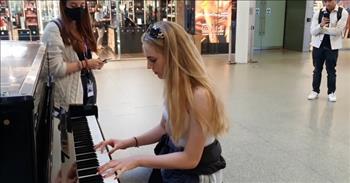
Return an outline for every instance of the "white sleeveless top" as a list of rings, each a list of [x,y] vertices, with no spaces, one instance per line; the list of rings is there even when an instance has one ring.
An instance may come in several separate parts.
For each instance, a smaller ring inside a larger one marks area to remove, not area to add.
[[[172,131],[170,123],[169,125],[168,113],[167,109],[164,105],[163,110],[163,115],[162,113],[164,120],[165,118],[166,124],[166,131],[170,138],[172,138]],[[172,139],[173,143],[178,147],[185,147],[187,143],[188,139],[188,129],[184,137],[181,137],[177,143]],[[207,136],[204,146],[207,146],[214,142],[215,138],[213,135],[209,135],[211,136]],[[189,120],[188,118],[185,120]]]
[[[199,183],[222,183],[223,181],[223,169],[220,170],[210,175],[199,175]],[[164,105],[163,110],[163,118],[165,119],[166,123],[166,131],[168,134],[170,138],[172,138],[171,127],[172,126],[167,123],[169,123],[168,116],[167,108]],[[184,137],[180,138],[178,143],[175,143],[173,139],[172,140],[176,147],[185,147],[187,143],[188,139],[188,132],[187,132]],[[215,137],[211,135],[212,136],[207,136],[204,146],[207,146],[214,142],[215,138]],[[188,120],[190,119],[185,119]]]

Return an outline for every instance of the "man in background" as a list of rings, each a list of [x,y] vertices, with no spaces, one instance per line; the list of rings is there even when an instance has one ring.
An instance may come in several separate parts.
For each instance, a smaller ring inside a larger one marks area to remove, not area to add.
[[[332,102],[336,102],[336,93],[335,95],[336,87],[336,67],[338,55],[338,51],[342,46],[342,34],[346,25],[347,21],[348,15],[347,11],[337,5],[337,0],[323,0],[324,6],[320,11],[315,13],[312,20],[311,29],[312,38],[311,45],[313,49],[312,53],[314,70],[313,73],[312,92],[308,95],[308,99],[311,100],[317,99],[320,92],[320,88],[323,66],[325,63],[328,76],[327,78],[328,96],[328,100]]]
[[[104,22],[105,21],[104,18],[102,6],[101,4],[97,4],[95,8],[95,12],[94,16],[95,20],[95,25],[98,33],[97,44],[97,49],[102,49],[103,45],[103,37],[105,29]]]

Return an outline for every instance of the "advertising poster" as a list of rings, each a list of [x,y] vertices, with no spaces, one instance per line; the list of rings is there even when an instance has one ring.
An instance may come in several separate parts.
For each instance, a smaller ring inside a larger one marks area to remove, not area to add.
[[[349,40],[350,36],[350,0],[340,0],[338,4],[338,5],[342,7],[349,13],[349,17],[348,17],[346,29],[344,34],[344,38],[348,38]]]
[[[211,43],[228,43],[229,41],[228,37],[231,23],[232,1],[224,0],[212,0],[208,1],[200,0],[196,2],[195,7],[195,31],[197,35],[202,35],[204,39],[210,39],[204,41]]]
[[[349,13],[350,11],[350,0],[340,0],[338,4],[338,5],[344,7]]]

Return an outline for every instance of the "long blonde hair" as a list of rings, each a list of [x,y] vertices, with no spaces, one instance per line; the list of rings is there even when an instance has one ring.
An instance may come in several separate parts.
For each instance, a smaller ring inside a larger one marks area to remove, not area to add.
[[[195,119],[200,125],[205,134],[211,134],[216,137],[227,131],[228,127],[227,120],[222,104],[215,95],[212,83],[210,80],[201,56],[191,38],[180,25],[172,22],[167,22],[158,22],[151,26],[142,38],[142,43],[147,44],[161,51],[165,58],[164,74],[165,84],[164,95],[168,111],[168,119],[171,126],[173,139],[177,141],[184,136],[188,128],[189,122],[186,118],[189,111],[192,111]],[[211,118],[206,120],[205,116],[208,114],[205,114],[194,107],[194,90],[197,88],[203,88],[207,91],[209,108],[211,112]],[[153,32],[149,30],[153,28]]]

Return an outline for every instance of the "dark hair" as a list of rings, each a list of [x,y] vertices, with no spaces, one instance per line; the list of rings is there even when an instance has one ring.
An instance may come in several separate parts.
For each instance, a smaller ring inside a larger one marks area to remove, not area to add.
[[[333,0],[322,0],[324,2],[331,1]],[[337,4],[339,1],[339,0],[335,0]]]
[[[97,51],[96,39],[95,38],[92,30],[90,14],[89,14],[86,0],[85,1],[85,8],[83,16],[82,16],[80,24],[76,24],[77,29],[75,30],[71,29],[72,24],[72,20],[65,14],[65,10],[66,4],[68,0],[60,0],[60,11],[62,23],[63,23],[62,28],[62,38],[65,45],[72,45],[73,49],[77,52],[83,52],[85,51],[84,42],[85,40],[87,45],[92,51]]]
[[[95,7],[97,9],[98,8],[102,8],[102,5],[98,3],[97,3]]]

